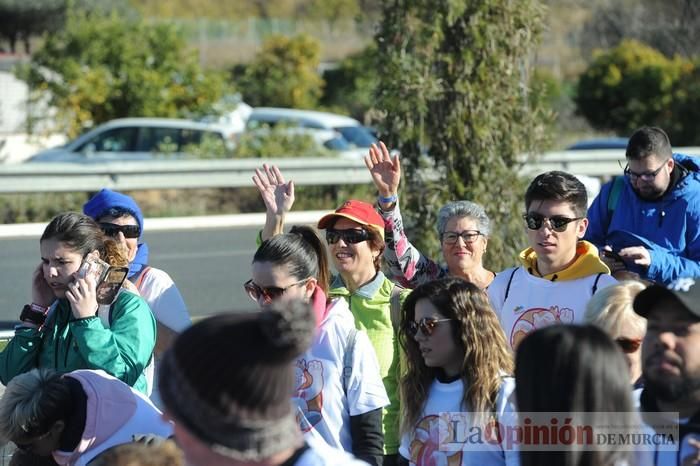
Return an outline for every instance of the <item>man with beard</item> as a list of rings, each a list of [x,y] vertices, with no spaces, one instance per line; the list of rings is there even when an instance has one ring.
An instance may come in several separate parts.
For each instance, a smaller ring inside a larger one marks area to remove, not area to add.
[[[654,285],[640,292],[634,300],[634,311],[647,320],[647,332],[642,346],[643,375],[645,386],[641,396],[641,410],[646,419],[656,412],[669,412],[678,413],[679,433],[679,451],[654,451],[654,461],[655,466],[700,464],[700,279],[681,278],[667,287]]]
[[[637,274],[642,278],[667,284],[680,277],[700,276],[700,166],[695,159],[681,154],[673,154],[669,138],[662,129],[654,127],[643,127],[635,132],[630,139],[626,151],[627,164],[624,170],[624,177],[617,177],[603,187],[588,211],[589,227],[584,238],[599,247],[602,258],[614,273],[627,270]]]

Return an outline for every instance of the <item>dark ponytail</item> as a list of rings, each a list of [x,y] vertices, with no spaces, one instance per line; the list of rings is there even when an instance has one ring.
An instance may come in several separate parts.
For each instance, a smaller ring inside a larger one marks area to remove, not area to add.
[[[308,226],[294,226],[289,233],[277,235],[263,242],[254,255],[253,262],[269,262],[277,266],[285,266],[289,274],[299,280],[311,277],[316,278],[319,286],[327,295],[330,283],[330,269],[325,245],[314,229]]]

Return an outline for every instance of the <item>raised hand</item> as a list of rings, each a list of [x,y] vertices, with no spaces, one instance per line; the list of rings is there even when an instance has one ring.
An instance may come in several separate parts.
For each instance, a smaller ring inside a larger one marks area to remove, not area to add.
[[[400,160],[398,155],[391,156],[385,144],[380,141],[379,146],[373,143],[369,150],[369,154],[364,157],[365,164],[369,170],[375,185],[381,197],[388,197],[397,194],[401,176],[401,171]]]
[[[252,178],[255,185],[258,189],[265,204],[267,212],[279,216],[283,215],[291,210],[294,200],[294,186],[293,181],[285,182],[284,176],[276,166],[270,166],[263,164],[262,170],[257,168]]]

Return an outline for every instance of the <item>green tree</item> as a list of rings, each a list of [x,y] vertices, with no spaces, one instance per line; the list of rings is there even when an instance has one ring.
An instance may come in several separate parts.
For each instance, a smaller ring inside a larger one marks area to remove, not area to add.
[[[343,113],[347,113],[362,121],[366,112],[372,107],[378,82],[378,75],[369,71],[379,66],[377,49],[375,45],[370,45],[365,49],[342,60],[336,68],[325,71],[323,77],[325,83],[323,95],[320,102],[321,105],[330,109],[341,109]]]
[[[685,98],[685,89],[693,69],[693,63],[678,57],[670,59],[654,49],[639,42],[630,40],[621,42],[618,46],[605,52],[598,53],[594,60],[579,78],[576,101],[579,112],[597,129],[611,131],[624,135],[629,135],[637,128],[643,125],[658,125],[668,130],[670,136],[682,132],[681,127],[686,124],[678,115],[674,115],[674,107],[678,106]]]
[[[379,125],[386,140],[401,153],[406,175],[403,185],[402,204],[419,246],[432,253],[437,253],[437,240],[434,227],[436,210],[447,200],[468,199],[484,204],[494,224],[486,264],[496,271],[515,262],[517,252],[524,244],[522,220],[524,185],[518,174],[522,165],[517,155],[537,152],[545,138],[546,121],[550,117],[533,91],[528,88],[530,66],[527,58],[533,51],[543,24],[543,7],[535,0],[457,0],[438,2],[431,0],[391,0],[383,3],[383,16],[377,38],[380,67],[366,72],[378,72],[380,77],[376,107],[386,113]]]
[[[303,108],[314,108],[317,104],[323,90],[323,81],[317,71],[320,59],[320,45],[316,40],[306,35],[301,35],[294,37],[274,36],[267,40],[251,64],[247,66],[243,75],[236,83],[246,102],[253,106],[273,106]]]
[[[47,36],[43,46],[33,55],[30,64],[17,73],[29,84],[34,99],[48,98],[49,104],[57,109],[56,121],[58,128],[73,136],[92,126],[118,117],[137,116],[172,117],[189,116],[207,112],[225,91],[223,76],[204,72],[197,63],[196,56],[187,49],[176,28],[167,24],[152,25],[137,19],[124,19],[115,13],[105,16],[80,12],[70,12],[63,30]]]

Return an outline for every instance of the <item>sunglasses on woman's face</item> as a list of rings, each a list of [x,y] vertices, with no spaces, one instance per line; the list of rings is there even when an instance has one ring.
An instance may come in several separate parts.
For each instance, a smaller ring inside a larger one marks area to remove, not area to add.
[[[287,290],[295,286],[308,282],[309,278],[301,280],[284,287],[262,287],[257,284],[251,279],[244,284],[244,288],[249,297],[254,301],[258,302],[262,297],[264,303],[268,304],[282,296]]]
[[[622,350],[623,352],[628,354],[636,352],[640,347],[643,339],[633,339],[621,337],[615,340],[618,345]]]
[[[550,229],[556,232],[564,232],[567,228],[569,223],[582,219],[582,217],[571,218],[564,216],[555,216],[547,217],[535,212],[522,215],[526,222],[527,228],[531,230],[537,230],[541,229],[547,219],[549,222]]]
[[[370,235],[368,231],[363,229],[346,229],[344,230],[328,229],[326,231],[326,240],[328,244],[335,244],[342,238],[345,243],[350,244],[355,244],[360,243],[369,239]]]
[[[140,227],[137,225],[121,225],[110,223],[99,223],[100,227],[106,235],[112,237],[116,237],[119,232],[121,232],[125,238],[138,238],[140,235]]]
[[[454,320],[449,318],[441,319],[426,317],[421,319],[417,322],[413,321],[409,321],[408,326],[408,330],[411,336],[417,336],[419,328],[423,334],[427,336],[431,336],[438,324],[437,323]]]

